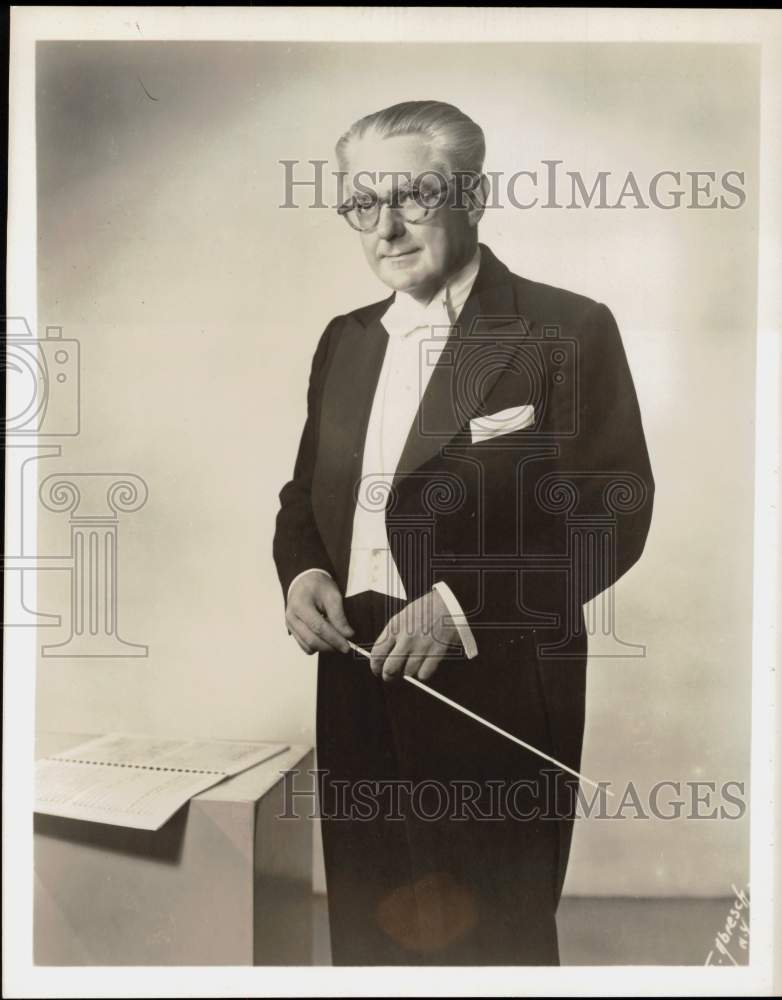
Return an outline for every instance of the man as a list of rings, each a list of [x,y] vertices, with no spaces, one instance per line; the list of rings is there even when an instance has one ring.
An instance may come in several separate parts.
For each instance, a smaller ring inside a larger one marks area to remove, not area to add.
[[[477,239],[486,193],[483,132],[454,106],[425,100],[393,106],[359,120],[339,141],[336,151],[349,188],[339,211],[358,232],[368,264],[393,292],[388,298],[331,320],[317,345],[309,383],[308,412],[292,479],[281,491],[273,551],[285,597],[287,629],[306,653],[318,652],[317,748],[333,961],[337,964],[556,964],[559,960],[554,916],[567,864],[575,799],[561,793],[565,772],[403,679],[410,676],[575,772],[579,768],[584,718],[586,642],[582,605],[614,583],[641,555],[649,527],[654,487],[634,388],[616,325],[608,308],[585,297],[515,276]],[[371,652],[369,663],[347,642]]]

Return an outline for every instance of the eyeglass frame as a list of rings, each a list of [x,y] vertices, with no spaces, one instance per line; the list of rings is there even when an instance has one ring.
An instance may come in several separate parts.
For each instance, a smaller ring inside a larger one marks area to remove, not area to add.
[[[427,170],[418,175],[410,186],[404,189],[394,188],[388,197],[380,198],[373,192],[367,192],[367,196],[371,197],[374,202],[373,207],[377,207],[377,218],[373,225],[367,228],[362,228],[353,224],[350,220],[349,215],[357,206],[357,195],[352,195],[336,208],[337,213],[345,218],[347,223],[354,231],[363,232],[371,232],[376,229],[380,221],[382,207],[384,203],[394,210],[404,213],[404,209],[398,202],[400,196],[412,193],[417,207],[423,210],[424,214],[420,219],[404,219],[408,224],[415,225],[422,224],[431,217],[434,212],[445,205],[449,193],[455,181],[465,176],[481,176],[471,171],[461,171],[453,174],[447,179],[438,196],[438,203],[432,206],[421,205],[416,199],[420,193],[421,179],[430,176],[435,176],[442,180],[446,178],[436,170]]]

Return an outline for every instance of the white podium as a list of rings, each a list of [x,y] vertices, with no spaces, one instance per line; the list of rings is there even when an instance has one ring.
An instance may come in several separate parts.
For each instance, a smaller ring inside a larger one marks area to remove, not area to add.
[[[300,818],[285,819],[283,771],[296,770],[296,795],[312,786],[313,753],[307,746],[296,746],[198,795],[158,831],[144,831],[36,814],[34,820],[35,893],[34,898],[34,962],[39,965],[74,966],[119,965],[309,965],[312,961],[312,822],[306,818],[311,809],[299,808]],[[36,751],[41,756],[61,751],[86,740],[89,735],[41,734]]]

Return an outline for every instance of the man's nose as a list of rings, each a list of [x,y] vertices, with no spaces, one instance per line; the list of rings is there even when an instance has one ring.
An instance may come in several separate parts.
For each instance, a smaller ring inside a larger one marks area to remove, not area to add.
[[[388,204],[384,203],[380,207],[380,212],[377,227],[377,233],[380,238],[388,240],[399,237],[404,233],[405,229],[404,221],[399,210],[391,208]]]

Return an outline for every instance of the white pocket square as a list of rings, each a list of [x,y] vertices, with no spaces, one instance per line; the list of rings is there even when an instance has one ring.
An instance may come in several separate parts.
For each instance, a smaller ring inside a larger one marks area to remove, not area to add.
[[[470,420],[471,439],[473,444],[488,440],[494,437],[523,429],[534,423],[535,417],[534,404],[525,404],[475,418]]]

